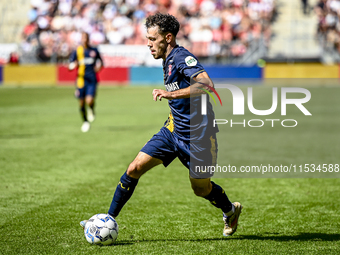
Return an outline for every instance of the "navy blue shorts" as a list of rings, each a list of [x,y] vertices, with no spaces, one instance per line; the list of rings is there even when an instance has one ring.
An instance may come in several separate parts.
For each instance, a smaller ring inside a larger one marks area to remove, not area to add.
[[[181,139],[175,134],[170,132],[166,127],[162,127],[159,132],[152,137],[144,146],[141,151],[155,158],[162,160],[165,167],[167,167],[177,156],[183,165],[189,169],[190,177],[198,179],[199,178],[209,178],[213,176],[213,173],[203,170],[216,165],[218,145],[217,145],[216,134],[210,136],[198,141],[192,141],[188,142]]]
[[[87,96],[91,96],[94,97],[96,96],[97,82],[96,80],[90,79],[92,80],[84,79],[84,86],[81,88],[79,88],[79,85],[77,85],[76,96],[79,99],[83,99]]]

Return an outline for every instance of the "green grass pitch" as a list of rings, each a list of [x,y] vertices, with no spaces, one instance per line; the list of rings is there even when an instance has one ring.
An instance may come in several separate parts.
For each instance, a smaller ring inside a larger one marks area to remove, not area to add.
[[[244,207],[236,234],[229,238],[222,238],[223,222],[221,212],[203,199],[196,197],[191,190],[187,171],[177,160],[168,167],[158,166],[142,177],[132,197],[117,219],[120,229],[117,241],[114,246],[105,247],[93,246],[87,243],[78,222],[97,213],[107,213],[118,180],[139,150],[163,124],[169,112],[166,100],[157,103],[152,100],[152,87],[99,87],[97,101],[97,118],[87,134],[80,133],[81,122],[76,101],[73,96],[73,88],[4,88],[0,89],[0,254],[316,254],[340,254],[340,190],[339,179],[305,178],[215,178],[214,181],[224,187],[231,201],[240,201]],[[312,99],[306,106],[314,114],[310,118],[304,117],[297,109],[289,108],[289,118],[299,119],[299,126],[289,131],[279,127],[274,129],[236,128],[221,127],[219,138],[221,158],[236,166],[265,163],[269,164],[340,163],[339,114],[339,87],[311,87]],[[256,93],[255,103],[262,104],[261,95],[270,96],[266,88],[262,87]],[[265,119],[247,114],[246,119]]]

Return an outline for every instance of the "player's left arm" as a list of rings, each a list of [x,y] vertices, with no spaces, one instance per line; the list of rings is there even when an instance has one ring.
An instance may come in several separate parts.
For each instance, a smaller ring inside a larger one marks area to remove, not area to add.
[[[180,99],[199,96],[206,93],[202,88],[206,90],[210,91],[210,87],[214,88],[214,85],[207,72],[203,71],[193,78],[193,80],[197,83],[195,83],[190,86],[189,87],[170,92],[160,89],[154,89],[152,93],[154,101],[157,101],[157,97],[161,102],[162,97],[163,98],[170,100],[175,99]]]
[[[96,62],[95,65],[94,70],[96,73],[100,71],[103,67],[103,61],[100,54],[98,50],[96,50],[97,54]]]

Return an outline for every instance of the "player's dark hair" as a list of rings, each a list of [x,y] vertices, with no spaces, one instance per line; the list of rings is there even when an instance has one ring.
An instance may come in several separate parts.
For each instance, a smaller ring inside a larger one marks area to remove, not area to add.
[[[180,27],[180,25],[177,19],[173,16],[169,14],[156,13],[156,14],[147,17],[145,25],[147,29],[152,28],[150,27],[158,26],[159,28],[159,33],[164,35],[164,34],[169,32],[173,34],[176,37]]]

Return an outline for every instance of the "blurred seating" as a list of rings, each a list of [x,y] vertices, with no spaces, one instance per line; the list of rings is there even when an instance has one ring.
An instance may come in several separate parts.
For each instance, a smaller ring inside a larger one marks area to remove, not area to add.
[[[27,12],[29,11],[30,7],[25,0],[12,0],[8,1],[0,1],[0,43],[20,43],[22,39],[21,36],[21,31],[27,22]]]
[[[315,15],[311,15],[312,6],[316,4],[316,0],[311,0],[307,1],[308,5],[308,9],[304,9],[303,1],[291,0],[280,0],[278,2],[280,15],[277,18],[271,29],[273,36],[272,40],[270,41],[270,45],[268,53],[266,57],[269,59],[280,62],[289,60],[290,61],[308,59],[316,61],[318,60],[321,54],[321,50],[318,42],[315,38],[315,31],[317,24],[317,19]]]

